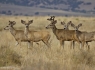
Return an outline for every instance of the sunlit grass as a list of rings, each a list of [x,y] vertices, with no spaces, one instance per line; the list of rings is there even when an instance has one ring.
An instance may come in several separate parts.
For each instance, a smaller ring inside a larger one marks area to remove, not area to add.
[[[79,45],[76,41],[75,48],[76,49],[70,49],[70,42],[65,41],[65,45],[63,50],[60,50],[60,44],[58,40],[56,38],[51,29],[49,29],[46,31],[49,31],[51,35],[51,40],[50,38],[51,44],[51,50],[47,48],[47,46],[42,43],[44,42],[39,42],[39,44],[38,46],[35,42],[32,48],[32,45],[30,50],[26,48],[28,47],[26,42],[22,42],[21,45],[22,46],[15,46],[16,41],[15,40],[13,36],[12,36],[8,30],[3,30],[3,28],[7,25],[9,20],[13,20],[16,21],[16,25],[14,27],[15,29],[19,29],[24,30],[24,26],[25,25],[21,24],[21,19],[22,19],[28,22],[28,21],[33,19],[34,20],[32,24],[30,26],[30,30],[46,30],[45,28],[50,22],[46,19],[50,17],[48,16],[35,16],[31,17],[27,16],[3,16],[1,17],[0,18],[0,30],[1,28],[0,35],[0,50],[2,50],[2,47],[8,47],[8,51],[9,49],[10,51],[11,52],[7,51],[10,55],[10,53],[19,54],[19,55],[17,56],[16,54],[15,59],[18,59],[18,57],[19,56],[21,56],[20,62],[22,70],[94,70],[95,68],[95,57],[94,48],[95,50],[94,44],[95,46],[94,42],[89,43],[91,49],[88,51],[85,46],[85,48],[84,50],[80,50],[79,47]],[[79,25],[77,24],[82,23],[83,26],[81,27],[80,28],[81,31],[95,31],[95,18],[93,17],[64,17],[60,16],[55,18],[58,22],[57,25],[56,23],[57,28],[63,28],[63,27],[60,23],[61,21],[65,21],[66,23],[70,21],[72,21],[75,25]],[[7,58],[0,58],[0,62],[2,59],[9,62],[9,64],[7,64],[7,66],[15,66],[16,64],[12,63],[12,60],[10,60],[11,56],[8,61]],[[2,65],[0,63],[0,66],[6,66],[6,65],[2,63]],[[71,26],[69,29],[73,29]],[[0,51],[2,53],[5,51]],[[6,55],[5,52],[4,55]],[[16,65],[20,66],[19,65],[19,64]],[[12,49],[12,53],[11,51]]]

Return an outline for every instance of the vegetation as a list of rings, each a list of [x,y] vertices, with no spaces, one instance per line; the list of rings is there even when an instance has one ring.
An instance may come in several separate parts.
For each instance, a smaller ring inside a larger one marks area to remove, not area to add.
[[[16,65],[21,66],[21,63],[20,59],[21,57],[15,52],[8,47],[10,46],[1,46],[0,49],[0,67],[5,66]]]
[[[60,49],[60,44],[58,40],[57,40],[55,36],[52,32],[51,29],[49,29],[46,31],[49,31],[51,35],[50,43],[51,45],[51,50],[47,48],[47,46],[42,43],[44,42],[37,42],[40,44],[32,43],[34,44],[33,48],[31,45],[31,49],[26,48],[28,47],[26,42],[22,42],[21,45],[15,46],[16,41],[15,41],[13,37],[8,30],[2,30],[4,29],[3,28],[7,26],[9,22],[9,20],[13,20],[17,22],[15,26],[14,27],[15,29],[19,29],[24,30],[24,26],[21,23],[21,19],[28,21],[29,20],[33,19],[33,23],[30,26],[30,30],[46,30],[45,27],[50,23],[50,22],[45,19],[49,18],[49,16],[43,16],[45,17],[39,16],[35,16],[31,17],[27,16],[4,16],[0,17],[0,29],[2,29],[0,32],[0,67],[4,67],[11,66],[19,67],[23,70],[95,70],[95,43],[93,42],[89,43],[90,47],[90,48],[89,52],[85,46],[84,49],[79,49],[79,44],[77,43],[75,43],[75,49],[70,49],[70,42],[65,42],[65,44],[64,49]],[[81,32],[82,31],[86,31],[90,32],[91,31],[95,31],[95,18],[93,17],[63,17],[59,16],[55,18],[58,21],[56,25],[58,29],[59,28],[63,28],[63,26],[59,23],[62,21],[66,22],[71,21],[76,25],[80,23],[84,26],[80,27]],[[73,29],[71,26],[69,29]]]
[[[86,12],[90,13],[88,12],[91,11],[93,11],[93,14],[95,10],[94,9],[94,0],[89,1],[83,0],[51,0],[53,1],[49,0],[31,0],[33,1],[29,0],[22,0],[24,1],[20,0],[0,0],[0,3],[5,4],[12,4],[22,6],[35,7],[39,7],[49,9],[47,8],[51,9],[50,8],[52,9],[63,10],[63,9],[75,12],[80,12],[84,13]],[[88,8],[85,7],[88,6],[90,8],[89,11],[88,10]]]

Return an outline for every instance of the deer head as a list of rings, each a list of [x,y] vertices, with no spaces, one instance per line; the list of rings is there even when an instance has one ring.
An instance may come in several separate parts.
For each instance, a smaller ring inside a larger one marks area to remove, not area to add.
[[[46,20],[53,21],[54,21],[55,16],[51,16],[51,17]]]
[[[80,26],[81,28],[82,24],[81,23],[76,26],[72,23],[71,25],[74,29],[75,27],[75,30],[78,30]]]
[[[8,30],[16,24],[16,22],[14,21],[10,21],[9,19],[9,23],[8,26],[5,27],[4,30]]]
[[[67,24],[67,26],[64,21],[60,23],[62,24],[60,25],[64,25],[64,29],[66,30],[70,29],[67,27],[73,22],[69,21]]]
[[[28,21],[28,23],[25,22],[27,21],[21,20],[21,23],[25,25],[27,29],[29,26],[29,25],[33,23],[33,20]]]
[[[49,28],[53,28],[57,22],[57,20],[55,20],[49,24],[46,28],[49,29]]]

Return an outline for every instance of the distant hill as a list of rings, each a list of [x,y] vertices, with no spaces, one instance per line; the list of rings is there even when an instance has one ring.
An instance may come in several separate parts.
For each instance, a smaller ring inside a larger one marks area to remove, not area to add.
[[[11,5],[14,6],[12,5],[16,6],[15,5],[17,6],[22,6],[31,7],[34,8],[32,7],[39,8],[48,9],[55,10],[59,10],[71,12],[83,13],[87,14],[85,13],[90,14],[95,14],[95,0],[0,0],[1,8],[4,3],[4,5]],[[6,12],[10,13],[8,14],[11,14],[10,10]],[[35,13],[36,15],[40,13],[38,13],[39,11]],[[5,12],[3,11],[3,13],[7,13]],[[1,11],[3,9],[0,10]]]

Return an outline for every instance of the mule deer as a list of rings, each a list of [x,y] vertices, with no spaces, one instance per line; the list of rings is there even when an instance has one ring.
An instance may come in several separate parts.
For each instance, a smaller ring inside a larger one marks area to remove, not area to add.
[[[61,22],[61,26],[62,25],[65,27],[62,29],[69,30],[69,25],[71,25],[72,21],[70,21],[66,24],[63,20],[63,22]],[[73,40],[71,43],[71,45],[73,48],[74,49],[75,44]]]
[[[65,27],[62,29],[69,30],[69,25],[71,25],[71,21],[70,20],[67,24],[63,21],[62,23],[61,21],[61,25],[62,25]]]
[[[91,32],[81,31],[81,34],[78,35],[80,42],[81,40],[82,46],[83,48],[85,43],[86,43],[86,45],[88,48],[89,49],[91,48],[89,47],[88,42],[95,41],[95,31]],[[71,26],[75,28],[76,31],[80,31],[78,30],[81,25],[82,27],[82,24],[80,24],[77,26],[75,26],[72,22]]]
[[[21,46],[21,42],[24,41],[29,43],[31,41],[29,41],[25,38],[24,31],[20,30],[15,30],[15,28],[13,26],[17,23],[14,21],[9,21],[8,27],[7,25],[4,29],[5,30],[9,30],[11,34],[12,34],[15,39],[17,43],[16,42],[16,47],[19,43]]]
[[[52,21],[46,28],[49,29],[47,28],[51,28],[56,37],[60,42],[60,48],[62,45],[64,49],[64,41],[70,41],[74,40],[78,42],[79,44],[79,40],[76,34],[75,30],[67,30],[61,29],[57,29],[55,25],[57,22],[57,20],[54,20],[53,22],[51,19],[47,19],[47,20]]]
[[[50,35],[48,31],[41,31],[43,30],[39,31],[35,31],[31,30],[30,32],[29,28],[29,25],[33,23],[33,20],[28,21],[28,23],[25,22],[27,21],[21,20],[21,23],[25,25],[24,35],[25,35],[28,40],[32,42],[32,46],[33,46],[33,42],[37,42],[41,41],[47,45],[49,48],[50,46],[49,42],[50,36]]]
[[[52,16],[46,20],[51,20],[53,22],[55,18],[55,16]]]

